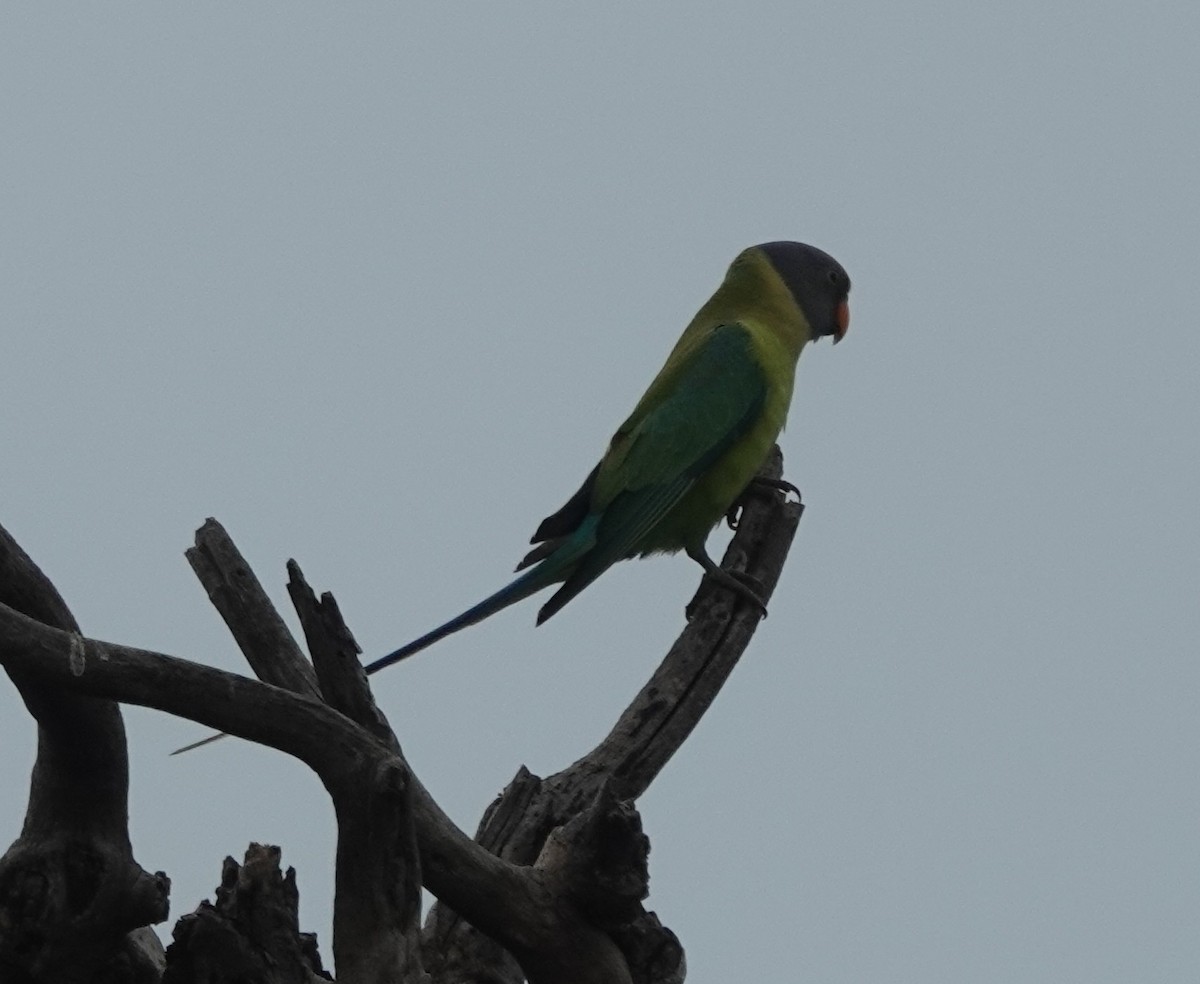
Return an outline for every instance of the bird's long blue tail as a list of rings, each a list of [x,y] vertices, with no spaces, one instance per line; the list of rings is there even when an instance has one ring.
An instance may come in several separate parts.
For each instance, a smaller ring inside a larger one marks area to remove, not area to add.
[[[476,623],[529,596],[552,584],[563,580],[579,557],[590,546],[585,537],[579,537],[576,542],[567,544],[501,589],[449,621],[385,656],[367,665],[365,669],[368,675],[415,654],[447,636]]]

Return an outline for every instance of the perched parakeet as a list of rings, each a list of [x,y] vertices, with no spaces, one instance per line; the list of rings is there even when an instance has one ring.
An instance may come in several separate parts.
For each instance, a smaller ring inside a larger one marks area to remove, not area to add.
[[[837,343],[848,331],[850,279],[839,263],[821,250],[796,242],[772,242],[748,248],[735,258],[719,288],[691,321],[642,399],[615,434],[601,460],[566,504],[540,524],[531,541],[535,546],[516,568],[525,572],[501,590],[441,626],[368,665],[370,674],[549,586],[562,584],[537,614],[540,625],[616,562],[631,557],[683,550],[721,583],[763,605],[751,587],[718,567],[707,554],[704,542],[754,477],[784,425],[792,394],[797,360],[805,344],[828,334]]]

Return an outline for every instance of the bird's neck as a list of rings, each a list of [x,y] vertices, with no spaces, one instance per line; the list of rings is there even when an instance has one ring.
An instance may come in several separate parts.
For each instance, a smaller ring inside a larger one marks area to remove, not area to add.
[[[707,323],[752,320],[769,325],[794,358],[798,357],[805,343],[812,339],[812,329],[791,292],[765,258],[749,251],[737,259],[730,268],[722,285],[697,314],[695,323]]]

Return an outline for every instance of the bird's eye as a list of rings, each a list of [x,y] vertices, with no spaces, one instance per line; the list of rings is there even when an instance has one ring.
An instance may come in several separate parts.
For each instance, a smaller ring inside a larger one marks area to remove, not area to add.
[[[834,269],[827,270],[827,277],[828,281],[831,285],[836,287],[840,285],[841,279],[839,272]]]

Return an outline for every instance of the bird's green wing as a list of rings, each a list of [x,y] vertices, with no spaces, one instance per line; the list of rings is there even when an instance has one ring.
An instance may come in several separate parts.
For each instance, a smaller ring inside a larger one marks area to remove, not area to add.
[[[594,529],[595,544],[539,615],[539,622],[550,616],[614,562],[637,553],[655,527],[724,453],[743,437],[761,416],[767,393],[767,381],[748,332],[740,323],[720,324],[673,366],[669,365],[615,437],[596,472],[591,498],[593,514],[600,513]]]

